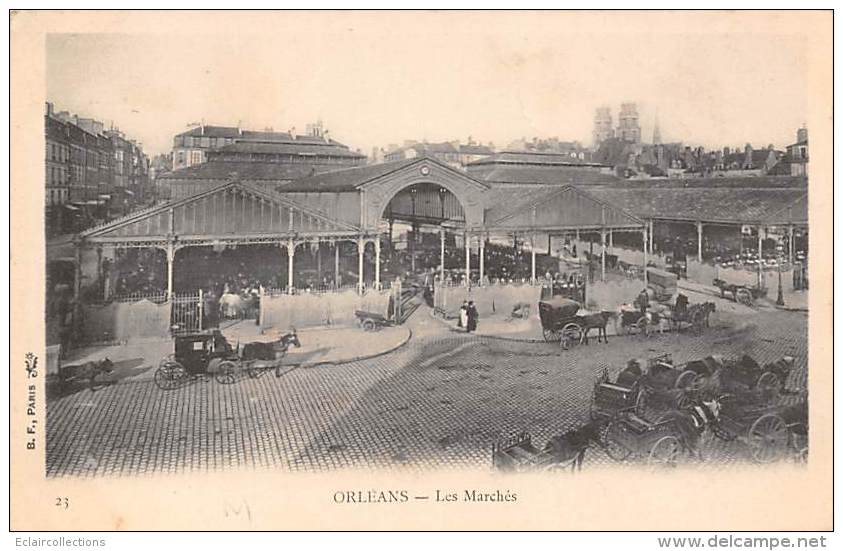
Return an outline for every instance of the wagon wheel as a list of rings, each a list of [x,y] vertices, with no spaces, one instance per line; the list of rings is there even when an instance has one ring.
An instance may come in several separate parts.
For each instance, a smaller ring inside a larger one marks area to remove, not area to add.
[[[773,395],[780,387],[779,379],[777,375],[770,371],[766,371],[760,376],[756,382],[756,388],[766,395]]]
[[[681,391],[677,396],[674,401],[674,405],[677,410],[681,410],[689,408],[693,403],[687,391]]]
[[[543,328],[543,336],[546,342],[551,343],[556,343],[560,342],[561,335],[557,330],[547,328]]]
[[[784,420],[778,414],[765,414],[758,418],[750,427],[747,440],[753,460],[759,463],[770,463],[780,458],[789,442],[789,431]]]
[[[361,325],[364,331],[375,331],[376,329],[376,325],[374,321],[370,319],[366,319],[362,321]]]
[[[619,443],[617,439],[618,434],[622,431],[620,421],[614,418],[606,427],[602,435],[603,448],[609,457],[616,461],[624,461],[632,454],[632,450]]]
[[[689,370],[685,370],[679,374],[674,384],[674,388],[689,391],[698,389],[700,384],[698,380],[699,376],[696,372]]]
[[[221,384],[234,384],[236,377],[237,366],[234,362],[226,360],[222,362],[218,365],[218,371],[215,373],[214,377],[217,382]]]
[[[570,322],[563,327],[560,333],[560,344],[563,349],[567,350],[582,343],[584,336],[581,326],[575,322]]]
[[[157,386],[163,390],[171,390],[176,388],[182,384],[188,377],[187,371],[184,366],[174,360],[166,361],[162,360],[162,364],[157,368],[154,374],[154,381]]]
[[[743,304],[747,306],[753,306],[753,298],[751,292],[745,288],[741,288],[736,290],[735,294],[735,298],[736,302]]]
[[[668,435],[659,439],[652,447],[647,461],[648,465],[664,467],[675,467],[679,456],[682,450],[682,445],[676,436]]]

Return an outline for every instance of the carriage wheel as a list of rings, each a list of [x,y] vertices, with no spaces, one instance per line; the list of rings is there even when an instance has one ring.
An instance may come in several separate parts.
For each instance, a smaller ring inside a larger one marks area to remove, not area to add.
[[[609,422],[602,435],[603,447],[609,457],[616,461],[624,461],[632,454],[631,450],[618,442],[618,436],[622,431],[621,426],[619,421],[615,419]]]
[[[215,373],[214,377],[217,382],[221,384],[234,384],[236,377],[237,366],[234,362],[226,360],[222,362],[218,365],[218,371]]]
[[[677,410],[681,410],[689,408],[693,403],[686,390],[679,393],[674,402],[674,405]]]
[[[675,436],[667,435],[659,439],[652,447],[647,461],[648,465],[666,467],[675,467],[679,456],[682,450],[682,446],[679,440]]]
[[[376,329],[376,325],[374,321],[370,319],[366,319],[362,321],[362,327],[364,331],[375,331]]]
[[[163,357],[159,362],[159,367],[162,367],[170,363],[177,362],[175,355],[171,353]]]
[[[581,327],[576,323],[572,322],[565,325],[561,331],[560,344],[563,349],[567,350],[582,343],[583,342],[584,334]]]
[[[553,329],[543,328],[543,336],[546,342],[551,343],[560,343],[561,336],[559,332]]]
[[[756,383],[756,388],[766,394],[768,393],[773,394],[779,389],[780,385],[778,377],[775,373],[768,371],[762,374],[758,379]]]
[[[157,386],[163,390],[171,390],[176,388],[182,384],[188,377],[188,373],[184,366],[175,360],[167,361],[162,360],[162,364],[157,369],[154,374],[154,381]]]
[[[736,302],[743,304],[747,306],[753,306],[753,298],[751,293],[748,289],[742,288],[737,290],[735,294],[735,298]]]
[[[778,414],[765,414],[758,418],[750,427],[747,440],[753,460],[759,463],[770,463],[780,458],[788,445],[789,439],[789,431],[783,419]]]
[[[688,391],[697,389],[699,386],[698,375],[696,372],[689,370],[685,370],[679,374],[674,384],[674,388]]]

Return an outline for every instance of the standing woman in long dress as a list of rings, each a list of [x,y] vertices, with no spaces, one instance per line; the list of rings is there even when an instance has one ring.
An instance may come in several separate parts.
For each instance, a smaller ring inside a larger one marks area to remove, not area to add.
[[[468,320],[468,302],[464,301],[460,308],[459,313],[458,327],[463,328],[467,328]]]

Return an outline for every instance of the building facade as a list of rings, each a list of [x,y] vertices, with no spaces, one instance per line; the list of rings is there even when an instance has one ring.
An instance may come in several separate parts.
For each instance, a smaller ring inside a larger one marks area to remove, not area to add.
[[[54,224],[48,223],[48,231],[61,231],[65,229],[65,221],[72,219],[87,219],[86,224],[98,219],[125,214],[143,197],[149,183],[148,176],[149,162],[140,145],[126,138],[117,130],[106,130],[102,122],[89,118],[83,118],[65,111],[56,112],[52,103],[47,102],[45,109],[45,200],[48,218],[55,218],[60,221]],[[54,207],[61,207],[69,212],[61,211]]]

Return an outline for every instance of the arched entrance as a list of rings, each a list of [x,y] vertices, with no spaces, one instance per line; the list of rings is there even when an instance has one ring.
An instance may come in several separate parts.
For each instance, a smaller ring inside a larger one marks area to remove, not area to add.
[[[466,225],[465,210],[456,195],[441,185],[430,181],[411,184],[397,192],[385,206],[381,219],[381,230],[386,236],[386,256],[383,271],[388,278],[400,277],[405,278],[412,275],[419,276],[438,272],[441,276],[443,271],[461,266],[457,249],[464,249],[464,233]]]

